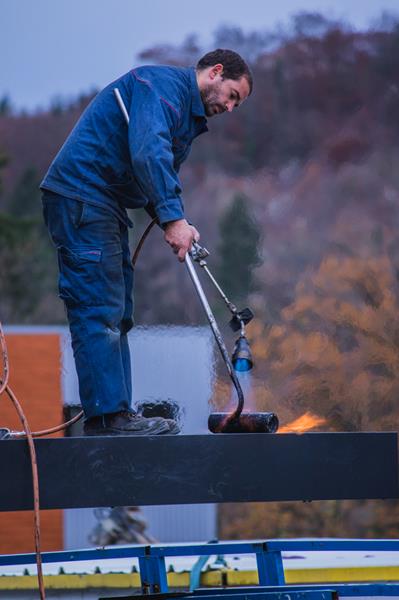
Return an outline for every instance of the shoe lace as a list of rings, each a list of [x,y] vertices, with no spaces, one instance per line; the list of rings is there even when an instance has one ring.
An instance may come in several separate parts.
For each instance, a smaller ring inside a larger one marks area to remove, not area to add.
[[[137,414],[135,411],[131,410],[126,410],[124,411],[120,411],[122,412],[118,413],[119,415],[127,418],[130,420],[135,420],[133,419],[137,418]]]

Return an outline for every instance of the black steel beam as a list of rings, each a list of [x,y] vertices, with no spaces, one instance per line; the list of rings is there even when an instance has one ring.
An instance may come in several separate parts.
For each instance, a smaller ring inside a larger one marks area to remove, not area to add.
[[[278,590],[271,592],[259,592],[255,587],[250,593],[251,600],[287,600],[287,596],[292,600],[338,600],[338,594],[335,590],[333,584],[329,584],[329,586],[319,590],[313,590],[291,591],[291,589],[284,586],[283,590]],[[188,593],[179,593],[173,592],[161,594],[148,595],[149,599],[166,600],[179,600],[183,599],[190,600],[198,600],[202,597],[200,589],[198,594]],[[229,589],[224,588],[213,590],[213,594],[206,594],[206,600],[237,600],[236,594],[229,594]],[[139,595],[100,597],[99,600],[138,600]],[[242,595],[242,599],[247,599],[247,593]],[[144,597],[147,599],[147,593]]]
[[[398,498],[397,433],[308,433],[304,434],[235,434],[141,437],[81,437],[36,439],[40,483],[41,505],[44,509],[111,506],[300,500]],[[33,506],[30,462],[27,444],[25,440],[1,440],[0,445],[0,511],[29,510]]]

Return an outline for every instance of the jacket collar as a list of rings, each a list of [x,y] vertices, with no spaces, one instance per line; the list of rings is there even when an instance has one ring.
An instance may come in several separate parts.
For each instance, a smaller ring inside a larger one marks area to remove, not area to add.
[[[205,111],[197,81],[196,76],[195,68],[194,67],[190,69],[191,90],[192,98],[192,106],[191,111],[194,116],[201,117],[205,118]]]

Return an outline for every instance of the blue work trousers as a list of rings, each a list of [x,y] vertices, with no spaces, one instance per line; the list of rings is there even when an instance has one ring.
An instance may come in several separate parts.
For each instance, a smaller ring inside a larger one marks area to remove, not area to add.
[[[86,419],[93,417],[129,409],[132,395],[131,366],[127,335],[133,324],[133,275],[128,242],[128,228],[113,214],[99,206],[66,198],[46,191],[43,195],[43,208],[45,221],[58,254],[59,276],[59,294],[65,303],[71,334],[72,344],[79,383],[79,392]]]

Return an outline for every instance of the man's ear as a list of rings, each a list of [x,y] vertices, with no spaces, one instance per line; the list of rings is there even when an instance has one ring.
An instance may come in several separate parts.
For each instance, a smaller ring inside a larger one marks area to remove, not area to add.
[[[224,69],[222,64],[218,63],[212,67],[209,73],[210,78],[213,80],[218,75],[222,76],[223,72]]]

